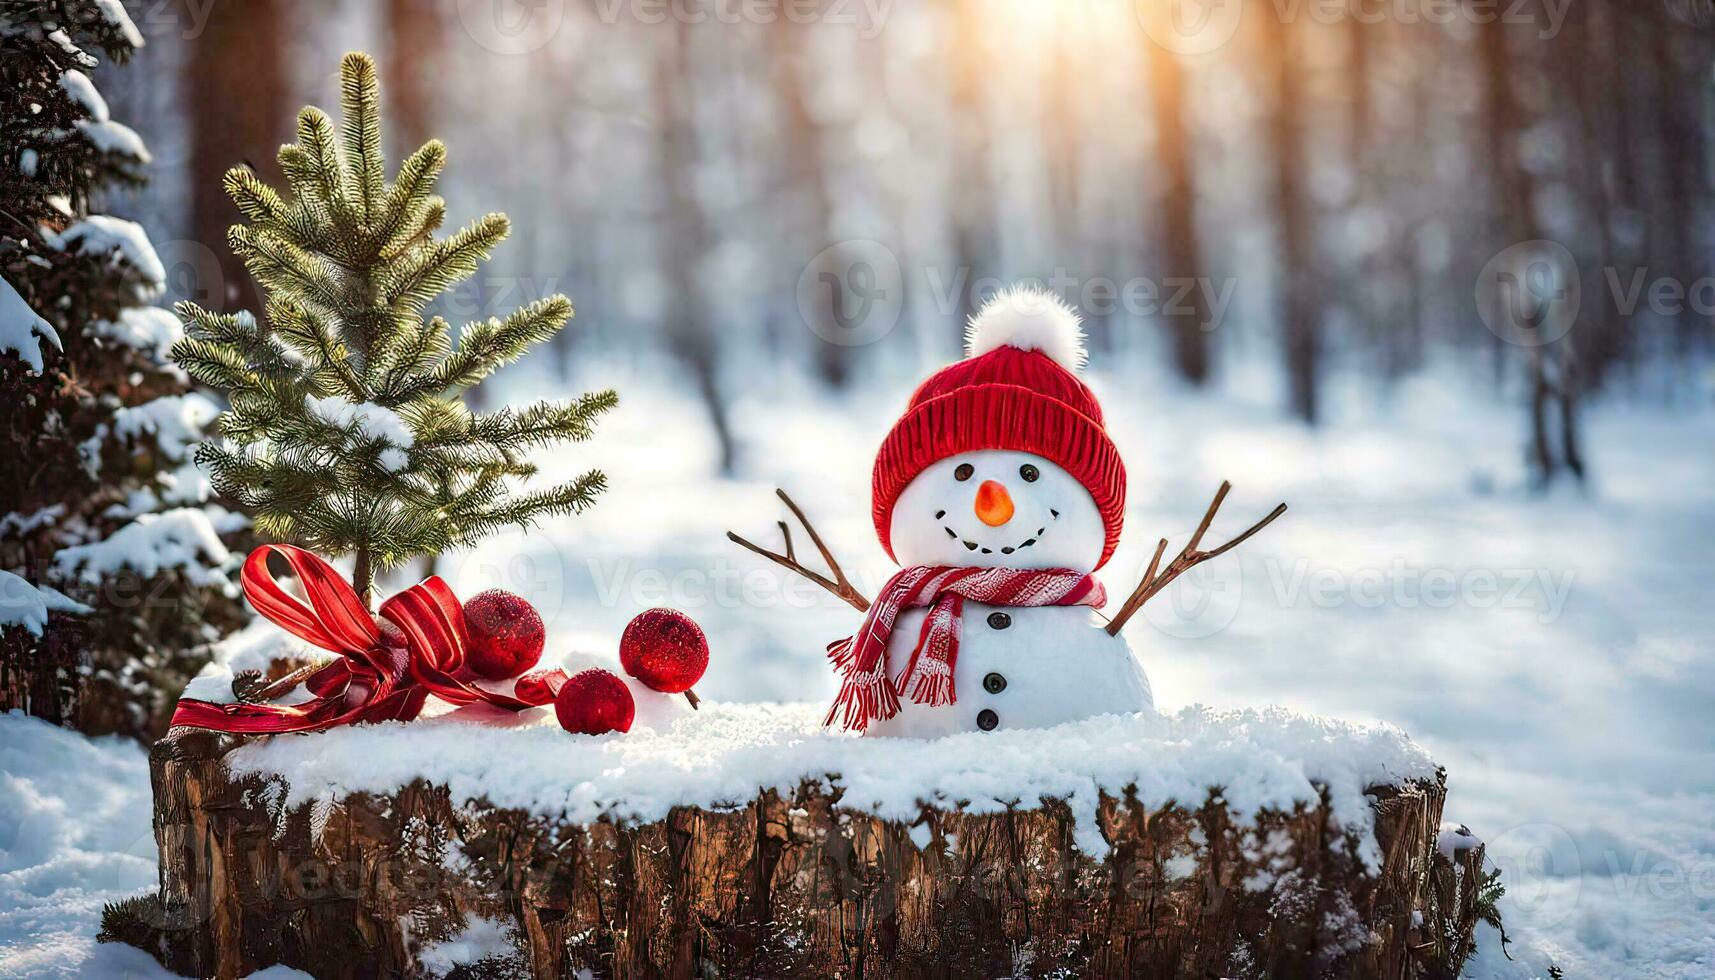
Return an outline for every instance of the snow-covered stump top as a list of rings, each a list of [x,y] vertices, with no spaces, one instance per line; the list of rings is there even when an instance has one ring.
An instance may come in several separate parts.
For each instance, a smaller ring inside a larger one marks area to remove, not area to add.
[[[1278,709],[1222,711],[1195,705],[1171,715],[1102,716],[1048,729],[963,734],[936,740],[862,739],[824,729],[820,705],[705,704],[702,710],[667,723],[603,737],[568,736],[544,708],[513,715],[472,707],[411,723],[356,726],[305,736],[263,740],[237,748],[225,760],[234,776],[283,777],[287,808],[358,792],[385,794],[418,780],[446,787],[455,800],[472,800],[577,824],[609,820],[644,823],[662,820],[674,807],[727,808],[746,805],[762,790],[790,792],[805,782],[819,783],[849,808],[894,821],[913,822],[925,806],[960,804],[967,813],[1037,807],[1044,798],[1066,801],[1077,821],[1076,844],[1098,858],[1107,851],[1095,818],[1100,795],[1130,795],[1150,810],[1201,804],[1213,788],[1241,823],[1266,810],[1289,812],[1328,801],[1338,827],[1356,835],[1366,865],[1379,867],[1368,788],[1436,780],[1437,768],[1424,750],[1392,726],[1362,726]]]

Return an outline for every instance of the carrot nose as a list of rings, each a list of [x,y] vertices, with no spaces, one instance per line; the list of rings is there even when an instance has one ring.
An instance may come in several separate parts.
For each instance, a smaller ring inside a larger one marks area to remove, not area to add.
[[[979,519],[991,527],[997,527],[1006,523],[1012,518],[1015,510],[1013,503],[1005,487],[997,481],[987,480],[980,485],[974,503],[974,510]]]

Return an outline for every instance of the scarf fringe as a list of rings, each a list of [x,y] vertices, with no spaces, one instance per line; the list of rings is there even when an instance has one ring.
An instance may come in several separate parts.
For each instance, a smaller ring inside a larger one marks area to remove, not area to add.
[[[871,721],[891,718],[899,712],[900,704],[894,685],[882,673],[878,672],[873,676],[864,678],[848,677],[824,720],[824,726],[832,726],[838,717],[844,728],[860,732],[865,731]]]
[[[952,670],[944,661],[926,661],[922,663],[932,669],[917,669],[907,676],[900,690],[913,702],[933,706],[943,706],[955,703],[956,697]],[[903,689],[909,684],[909,692]]]
[[[851,636],[831,643],[827,646],[826,654],[831,664],[837,673],[844,675],[855,665],[855,645]]]

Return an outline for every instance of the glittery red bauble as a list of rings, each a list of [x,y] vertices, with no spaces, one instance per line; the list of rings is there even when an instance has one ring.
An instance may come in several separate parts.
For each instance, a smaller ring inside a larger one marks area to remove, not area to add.
[[[466,665],[471,672],[482,678],[500,680],[516,677],[535,666],[544,650],[545,632],[543,621],[535,609],[521,597],[503,590],[493,589],[478,594],[464,604],[463,612],[469,643],[466,652]]]
[[[561,727],[572,733],[598,735],[613,731],[627,732],[631,726],[635,713],[635,702],[623,679],[605,669],[588,669],[572,677],[561,687],[555,702],[556,715]]]
[[[676,610],[657,607],[635,617],[624,630],[620,643],[620,659],[625,671],[655,691],[667,693],[679,693],[688,690],[702,677],[709,663],[709,648],[703,631],[690,617]]]

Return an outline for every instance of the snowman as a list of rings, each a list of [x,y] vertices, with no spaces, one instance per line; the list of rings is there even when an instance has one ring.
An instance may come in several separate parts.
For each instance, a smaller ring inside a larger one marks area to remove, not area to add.
[[[1107,598],[1094,574],[1112,555],[1119,539],[1125,499],[1125,471],[1094,394],[1077,376],[1085,358],[1078,316],[1053,294],[1016,288],[993,299],[970,321],[966,358],[935,373],[919,387],[878,451],[873,478],[873,518],[883,546],[902,567],[871,604],[857,633],[828,649],[844,680],[827,722],[874,736],[937,737],[954,733],[1054,725],[1100,714],[1152,711],[1152,692],[1146,674],[1122,637],[1108,634],[1096,613]]]

